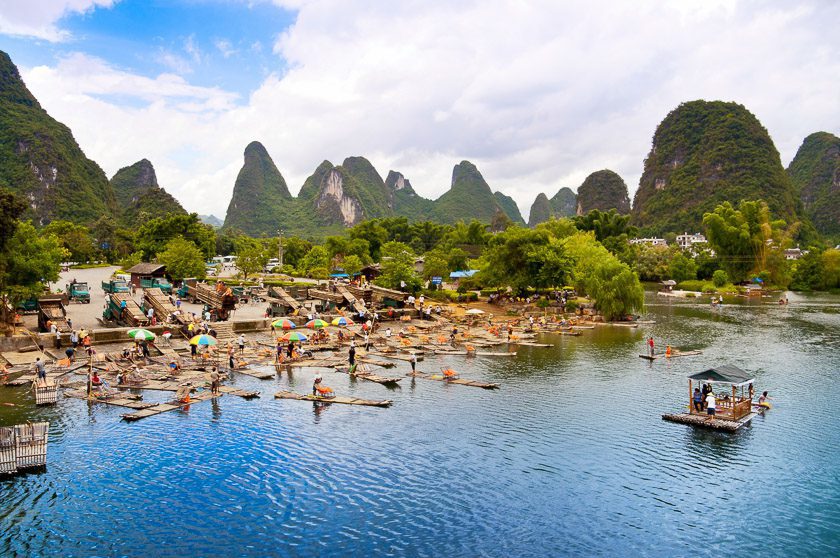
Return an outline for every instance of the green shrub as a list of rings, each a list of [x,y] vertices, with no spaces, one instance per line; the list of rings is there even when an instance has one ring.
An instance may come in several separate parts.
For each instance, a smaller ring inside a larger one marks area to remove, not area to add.
[[[712,281],[715,287],[721,287],[725,285],[729,282],[729,278],[726,272],[719,269],[714,272],[712,277]]]

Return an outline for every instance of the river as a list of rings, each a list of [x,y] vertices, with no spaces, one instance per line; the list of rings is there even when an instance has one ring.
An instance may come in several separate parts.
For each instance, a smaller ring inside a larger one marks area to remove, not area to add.
[[[266,381],[239,375],[234,384],[263,391],[262,399],[248,401],[229,396],[133,423],[120,422],[121,409],[67,399],[52,407],[35,409],[25,389],[0,389],[0,400],[27,404],[20,408],[0,407],[0,425],[35,419],[51,421],[47,471],[0,480],[0,556],[133,556],[637,556],[820,556],[837,555],[840,544],[840,424],[835,405],[840,398],[840,296],[792,294],[790,306],[745,301],[715,309],[698,302],[659,300],[649,292],[646,318],[657,322],[640,328],[599,327],[578,337],[543,336],[554,348],[520,348],[517,358],[429,358],[417,367],[431,372],[450,365],[469,378],[502,383],[498,392],[408,378],[395,390],[324,370],[324,381],[342,394],[395,400],[389,410],[272,399],[279,387],[305,391],[311,384],[311,370]],[[687,403],[687,375],[726,362],[754,372],[757,391],[769,390],[775,407],[735,434],[702,430],[661,421],[661,413],[681,410]],[[639,358],[646,334],[682,349],[702,349],[700,356],[651,363]],[[162,400],[163,395],[145,394],[146,400]]]

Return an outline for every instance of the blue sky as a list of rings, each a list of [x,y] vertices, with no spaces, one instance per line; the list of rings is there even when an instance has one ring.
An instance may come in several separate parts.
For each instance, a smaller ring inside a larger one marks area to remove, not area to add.
[[[99,8],[83,13],[70,12],[56,22],[70,37],[58,43],[21,36],[0,35],[0,49],[8,52],[19,65],[30,66],[52,62],[72,52],[82,52],[105,59],[116,67],[150,77],[169,71],[184,76],[194,85],[220,88],[237,93],[244,99],[272,72],[283,73],[285,65],[283,58],[272,51],[279,34],[294,22],[295,13],[266,2],[226,2],[219,0],[122,0],[109,8]]]
[[[391,170],[403,173],[418,193],[433,200],[448,190],[453,166],[466,159],[476,164],[491,187],[513,197],[525,217],[539,192],[551,197],[562,187],[577,188],[590,173],[609,168],[623,177],[633,198],[657,124],[680,103],[697,99],[733,101],[743,104],[767,127],[786,167],[807,135],[822,130],[840,135],[840,110],[836,84],[840,69],[840,2],[828,0],[592,0],[588,2],[497,0],[398,0],[0,0],[0,48],[10,54],[28,87],[51,116],[69,126],[83,151],[110,175],[145,157],[154,164],[159,182],[189,210],[224,216],[247,143],[262,141],[294,194],[323,159],[339,164],[348,156],[366,156],[383,177]]]

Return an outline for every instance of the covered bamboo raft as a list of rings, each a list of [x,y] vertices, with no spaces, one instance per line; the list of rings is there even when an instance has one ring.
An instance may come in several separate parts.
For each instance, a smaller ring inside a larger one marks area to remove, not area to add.
[[[392,405],[393,401],[389,400],[368,400],[356,398],[340,396],[335,396],[330,398],[315,396],[308,394],[303,394],[287,391],[280,391],[274,394],[276,399],[289,399],[318,402],[335,403],[364,406],[385,407]]]
[[[406,376],[444,382],[450,384],[454,384],[487,389],[499,389],[501,384],[495,383],[489,383],[459,378],[449,378],[441,374],[428,374],[421,372],[416,372],[412,373],[408,373]]]
[[[662,419],[668,421],[725,431],[734,432],[752,420],[756,413],[751,413],[736,420],[731,420],[699,414],[679,413],[675,414],[663,414]]]

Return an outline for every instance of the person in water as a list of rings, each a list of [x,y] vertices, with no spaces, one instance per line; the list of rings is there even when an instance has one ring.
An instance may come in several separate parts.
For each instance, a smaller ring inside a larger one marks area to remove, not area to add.
[[[768,398],[769,400],[768,391],[764,391],[757,401],[760,406],[764,406],[769,405]]]

